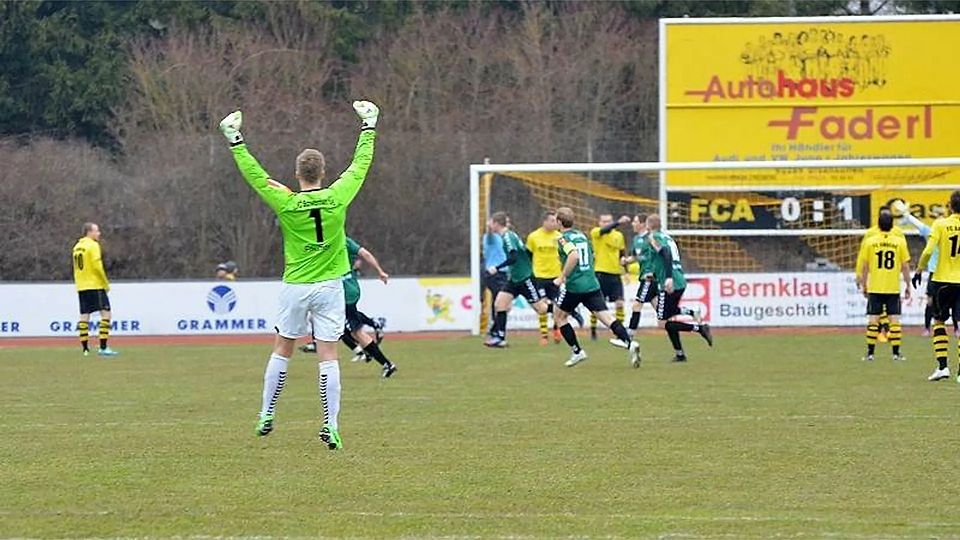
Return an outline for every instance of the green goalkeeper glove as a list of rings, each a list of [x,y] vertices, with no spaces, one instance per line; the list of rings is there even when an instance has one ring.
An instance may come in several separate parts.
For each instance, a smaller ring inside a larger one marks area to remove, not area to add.
[[[367,101],[354,101],[353,106],[357,114],[361,120],[361,130],[371,129],[375,129],[379,114],[379,108],[374,103]]]
[[[220,130],[230,143],[233,146],[243,143],[243,137],[240,131],[242,120],[242,111],[234,111],[222,119],[219,125]]]

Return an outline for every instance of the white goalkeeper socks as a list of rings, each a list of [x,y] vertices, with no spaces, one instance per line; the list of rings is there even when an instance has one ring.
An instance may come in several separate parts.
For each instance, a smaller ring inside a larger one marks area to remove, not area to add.
[[[330,426],[335,429],[338,429],[338,417],[340,406],[341,385],[339,363],[335,360],[320,361],[318,365],[319,375],[319,392],[321,407],[323,414],[323,423]]]
[[[274,414],[276,404],[285,384],[288,359],[274,353],[270,357],[265,370],[261,412],[261,416]]]

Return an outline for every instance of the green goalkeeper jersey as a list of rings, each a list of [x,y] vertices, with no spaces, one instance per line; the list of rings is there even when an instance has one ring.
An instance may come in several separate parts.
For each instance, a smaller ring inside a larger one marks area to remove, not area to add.
[[[347,209],[361,187],[372,162],[376,136],[374,130],[364,130],[360,134],[351,165],[327,188],[293,192],[271,186],[268,182],[269,175],[251,154],[245,144],[233,145],[232,152],[237,165],[246,181],[278,216],[283,239],[285,266],[283,277],[284,283],[314,283],[342,278],[350,269],[346,248],[345,222]]]
[[[508,256],[511,252],[515,253],[514,259],[509,268],[509,274],[511,282],[516,283],[521,283],[532,277],[533,273],[532,268],[532,262],[530,254],[520,237],[513,230],[506,230],[502,235],[504,243],[504,250]]]
[[[577,252],[579,257],[578,264],[566,278],[565,287],[567,291],[575,293],[588,293],[599,289],[600,285],[594,271],[594,262],[593,249],[589,238],[579,230],[571,229],[563,231],[558,241],[561,264],[565,266],[570,253]]]
[[[669,273],[666,268],[661,253],[655,251],[652,245],[650,247],[652,255],[651,261],[654,269],[653,272],[658,283],[662,287],[669,276],[674,280],[674,290],[686,289],[686,281],[677,244],[670,236],[660,231],[656,231],[651,233],[650,237],[657,243],[661,250],[669,250],[672,260],[672,268]]]
[[[349,305],[358,303],[361,295],[361,290],[357,277],[357,273],[354,269],[361,247],[356,241],[349,237],[346,237],[346,249],[349,263],[350,271],[343,276],[343,280],[345,297],[345,303]]]

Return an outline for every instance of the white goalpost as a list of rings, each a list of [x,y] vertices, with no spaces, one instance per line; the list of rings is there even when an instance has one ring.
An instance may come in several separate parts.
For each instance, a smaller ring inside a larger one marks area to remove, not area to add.
[[[833,270],[845,270],[851,255],[851,245],[857,244],[879,207],[889,200],[921,201],[918,212],[938,212],[931,200],[946,202],[946,193],[960,187],[960,157],[934,158],[848,159],[835,160],[583,163],[472,164],[469,169],[470,194],[471,274],[472,290],[479,295],[482,289],[481,241],[487,217],[495,210],[509,210],[523,237],[538,225],[541,211],[567,205],[576,210],[579,228],[587,229],[595,225],[594,218],[601,213],[659,213],[663,218],[664,229],[677,239],[681,248],[701,257],[704,264],[715,258],[720,265],[711,271],[736,273],[761,270],[747,253],[759,243],[795,242],[826,260]],[[797,184],[786,186],[783,179],[791,174],[812,174],[826,181],[799,180]],[[482,309],[476,309],[472,333],[480,333]],[[692,171],[712,176],[670,177]],[[756,171],[775,171],[771,176],[756,175]]]

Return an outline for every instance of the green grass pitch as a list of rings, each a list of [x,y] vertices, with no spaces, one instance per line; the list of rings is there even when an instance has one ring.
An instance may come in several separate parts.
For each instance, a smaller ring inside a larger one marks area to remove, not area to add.
[[[909,335],[904,349],[910,360],[894,365],[884,344],[874,364],[861,363],[862,336],[838,332],[812,335],[727,334],[719,330],[716,348],[708,351],[698,337],[687,337],[691,363],[672,365],[665,335],[644,333],[644,365],[631,370],[624,352],[603,342],[586,343],[591,359],[571,370],[562,366],[569,353],[565,346],[538,347],[533,337],[517,337],[509,350],[487,350],[472,338],[385,342],[384,348],[402,367],[395,380],[381,381],[376,365],[344,362],[341,428],[346,450],[332,453],[316,440],[318,408],[314,357],[298,353],[291,366],[273,434],[261,439],[253,435],[268,345],[125,347],[122,338],[112,343],[124,353],[117,359],[81,358],[74,348],[0,349],[0,537],[416,537],[921,538],[959,536],[957,451],[960,387],[952,380],[928,384],[930,345],[925,338]]]

